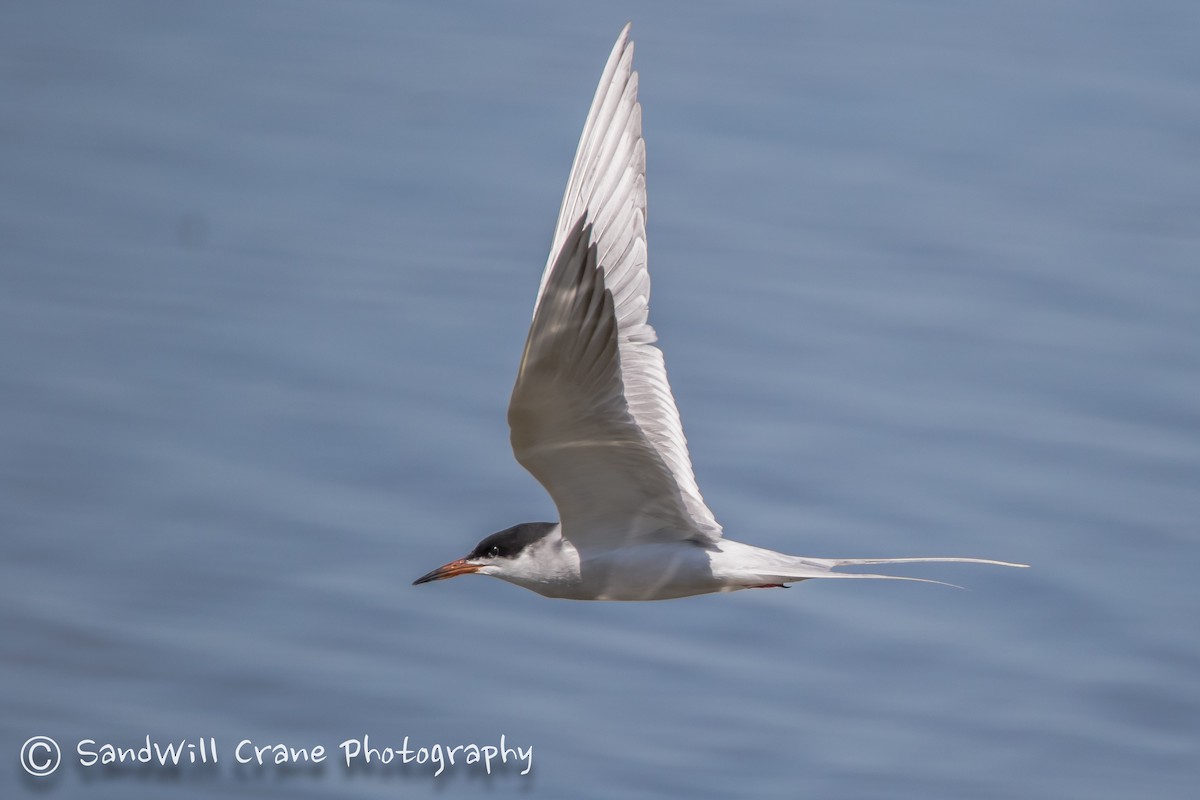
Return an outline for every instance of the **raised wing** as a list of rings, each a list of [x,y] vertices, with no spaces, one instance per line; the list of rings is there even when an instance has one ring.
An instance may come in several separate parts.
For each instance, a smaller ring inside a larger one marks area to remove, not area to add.
[[[646,265],[645,210],[645,148],[641,133],[641,110],[636,98],[637,73],[632,70],[633,47],[627,25],[615,44],[596,92],[573,164],[508,413],[515,458],[545,486],[560,512],[564,533],[577,547],[599,549],[627,544],[630,538],[716,540],[722,532],[696,486],[683,432],[653,328],[647,322],[650,283]]]

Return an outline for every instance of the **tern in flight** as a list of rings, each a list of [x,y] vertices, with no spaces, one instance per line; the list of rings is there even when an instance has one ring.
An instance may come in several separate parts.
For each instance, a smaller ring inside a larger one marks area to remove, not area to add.
[[[974,558],[909,558],[833,559],[793,556],[727,539],[700,494],[654,330],[648,322],[649,275],[647,270],[645,152],[628,24],[615,42],[590,108],[568,180],[508,411],[514,457],[548,490],[562,522],[523,523],[486,537],[468,555],[421,576],[415,585],[472,573],[493,576],[549,597],[582,600],[657,600],[751,588],[779,587],[813,578],[915,578],[834,571],[848,566],[926,562],[965,562],[1012,566],[1026,565]]]

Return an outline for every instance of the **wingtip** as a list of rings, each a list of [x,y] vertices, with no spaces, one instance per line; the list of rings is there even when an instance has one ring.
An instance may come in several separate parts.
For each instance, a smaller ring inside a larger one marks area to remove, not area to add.
[[[617,37],[617,42],[612,48],[614,53],[618,52],[624,54],[628,50],[629,59],[632,59],[632,52],[634,52],[634,23],[631,19],[620,31]]]
[[[633,47],[633,43],[631,33],[633,21],[628,21],[621,29],[615,42],[613,50],[614,54],[618,52],[622,52]]]

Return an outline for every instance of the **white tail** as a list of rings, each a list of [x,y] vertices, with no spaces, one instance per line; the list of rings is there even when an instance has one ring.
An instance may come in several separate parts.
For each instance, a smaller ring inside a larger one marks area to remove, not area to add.
[[[832,571],[840,567],[865,565],[939,562],[972,563],[1021,568],[1029,568],[1027,564],[975,558],[947,557],[872,558],[856,559],[832,559],[793,557],[795,561],[795,569],[779,570],[788,574],[777,576],[784,582],[823,578],[885,579],[930,583],[948,586],[955,588],[964,588],[955,584],[931,579],[868,573],[838,572]]]

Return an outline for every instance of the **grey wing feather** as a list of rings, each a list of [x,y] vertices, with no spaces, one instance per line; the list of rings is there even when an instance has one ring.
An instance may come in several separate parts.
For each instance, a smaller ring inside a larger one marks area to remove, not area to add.
[[[650,284],[646,263],[645,208],[645,145],[641,133],[641,110],[637,100],[637,74],[632,69],[633,46],[626,25],[611,53],[588,115],[567,186],[509,411],[513,448],[517,459],[545,486],[559,509],[566,535],[574,541],[608,529],[608,536],[666,536],[712,541],[722,532],[700,495],[654,331],[647,321]]]

